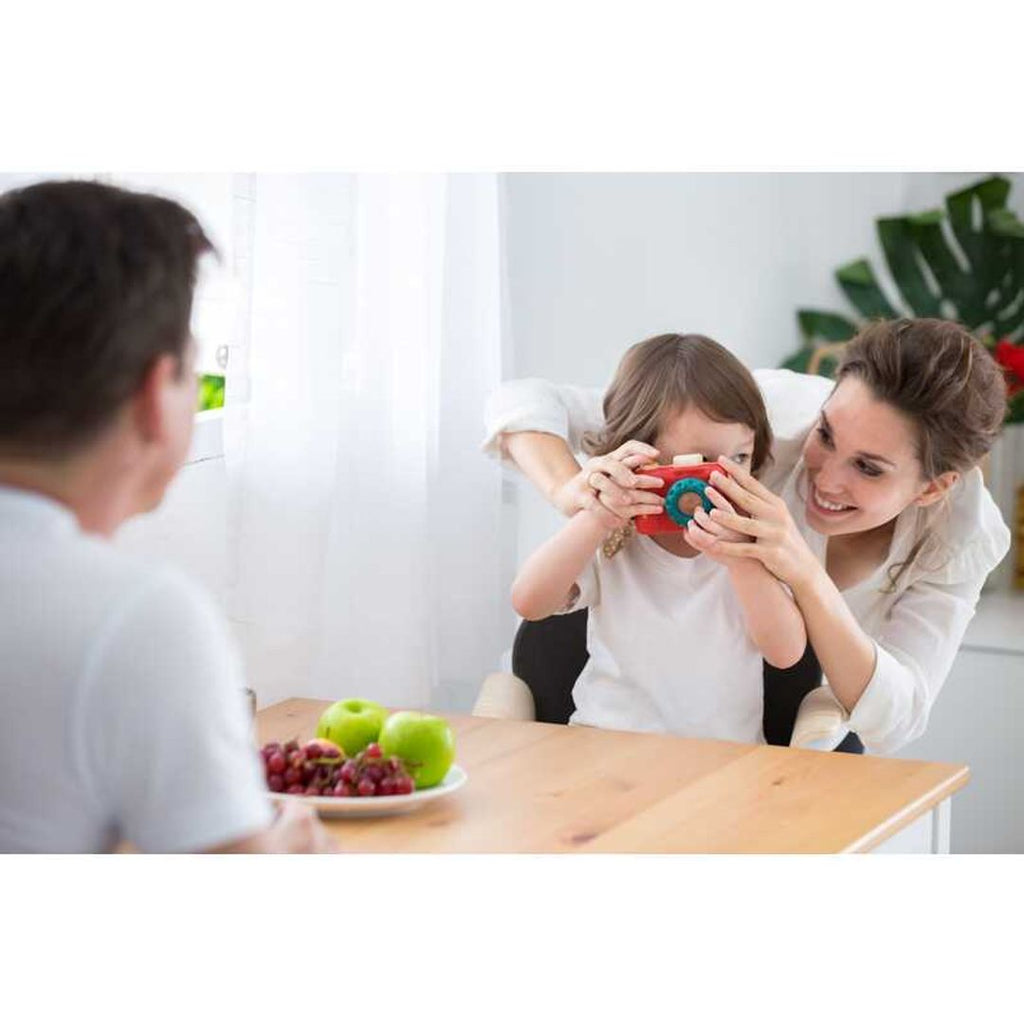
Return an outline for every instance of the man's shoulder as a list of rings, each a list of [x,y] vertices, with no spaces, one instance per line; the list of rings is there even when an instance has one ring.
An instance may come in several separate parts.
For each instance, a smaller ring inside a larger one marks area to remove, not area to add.
[[[39,544],[23,550],[3,574],[11,585],[9,595],[20,593],[24,596],[23,611],[31,616],[33,607],[50,622],[60,621],[70,640],[75,633],[94,638],[131,613],[146,608],[149,621],[176,613],[195,618],[207,617],[214,602],[205,590],[174,565],[127,551],[106,540],[81,534],[52,543]]]
[[[104,594],[114,601],[132,596],[138,597],[144,594],[160,594],[168,601],[190,604],[205,604],[209,599],[204,588],[179,568],[171,563],[120,548],[117,544],[85,537],[66,552],[62,570],[87,582],[94,595]]]

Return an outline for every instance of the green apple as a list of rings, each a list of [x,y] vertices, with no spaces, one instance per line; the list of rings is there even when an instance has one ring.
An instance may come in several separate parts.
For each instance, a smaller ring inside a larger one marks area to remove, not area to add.
[[[317,724],[316,737],[328,740],[341,747],[347,757],[353,757],[371,743],[376,742],[388,713],[380,704],[366,699],[353,698],[335,702],[324,711]]]
[[[442,781],[453,763],[455,748],[453,733],[447,721],[440,717],[416,711],[400,711],[389,715],[381,730],[378,740],[383,756],[397,756],[404,761],[417,790],[432,787]]]

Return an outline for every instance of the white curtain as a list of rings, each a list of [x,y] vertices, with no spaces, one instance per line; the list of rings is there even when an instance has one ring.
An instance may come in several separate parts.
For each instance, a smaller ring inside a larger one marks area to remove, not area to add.
[[[363,696],[406,708],[436,705],[440,688],[473,690],[507,644],[509,618],[501,575],[500,478],[478,453],[483,399],[501,377],[499,187],[495,175],[306,175],[256,175],[237,224],[250,260],[240,270],[251,302],[243,339],[231,353],[225,426],[228,480],[229,610],[243,641],[247,672],[262,705],[291,696]]]

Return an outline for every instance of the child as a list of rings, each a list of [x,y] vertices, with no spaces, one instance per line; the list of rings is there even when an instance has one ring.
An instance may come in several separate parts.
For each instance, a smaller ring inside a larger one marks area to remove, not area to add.
[[[588,607],[588,661],[572,692],[576,710],[570,723],[625,730],[662,732],[751,743],[762,742],[763,659],[782,669],[796,663],[805,651],[805,624],[787,589],[756,561],[700,554],[716,538],[729,534],[700,511],[685,531],[643,536],[604,509],[580,511],[525,562],[512,588],[516,613],[531,620]],[[584,441],[591,454],[608,454],[632,471],[648,462],[652,444],[660,462],[670,464],[676,455],[700,453],[707,462],[724,455],[756,474],[768,456],[772,437],[762,397],[749,371],[721,345],[704,336],[671,334],[652,338],[629,348],[604,399],[606,430]],[[720,508],[731,508],[723,496],[710,486],[707,497]],[[657,486],[656,478],[639,476],[636,486]]]

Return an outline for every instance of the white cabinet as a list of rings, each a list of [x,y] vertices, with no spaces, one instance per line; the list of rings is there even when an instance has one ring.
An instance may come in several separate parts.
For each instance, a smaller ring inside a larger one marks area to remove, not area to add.
[[[952,670],[936,702],[925,735],[898,753],[900,757],[933,761],[966,763],[971,767],[972,779],[952,800],[950,847],[952,853],[1024,853],[1024,594],[985,593]]]

